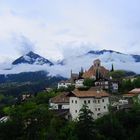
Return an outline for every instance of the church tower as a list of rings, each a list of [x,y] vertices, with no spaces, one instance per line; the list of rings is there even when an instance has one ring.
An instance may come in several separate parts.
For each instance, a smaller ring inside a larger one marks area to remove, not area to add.
[[[101,61],[99,59],[95,59],[97,60],[94,60],[93,64],[95,68],[99,68],[101,65]]]

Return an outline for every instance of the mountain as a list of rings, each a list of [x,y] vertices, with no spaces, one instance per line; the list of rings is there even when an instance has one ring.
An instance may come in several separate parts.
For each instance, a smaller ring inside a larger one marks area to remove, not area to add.
[[[51,66],[53,65],[53,63],[47,59],[31,51],[32,52],[27,53],[27,54],[20,57],[13,62],[12,65],[25,64],[29,64],[42,65],[47,64]]]
[[[111,50],[98,50],[96,51],[92,50],[90,51],[84,55],[89,55],[101,57],[104,57],[107,62],[111,62],[109,61],[113,62],[114,60],[114,62],[119,61],[125,63],[129,61],[130,63],[130,61],[133,62],[133,61],[136,62],[140,62],[140,55],[126,54]]]
[[[140,55],[130,54],[126,54],[119,52],[111,50],[89,50],[91,51],[84,52],[80,55],[79,55],[75,53],[67,56],[62,60],[58,60],[58,61],[53,63],[47,59],[40,56],[40,55],[33,53],[35,52],[30,52],[27,54],[17,59],[10,65],[1,66],[0,73],[1,74],[15,74],[23,72],[30,72],[43,71],[47,71],[49,74],[54,76],[59,75],[69,78],[70,76],[70,72],[71,70],[76,73],[77,71],[78,73],[82,66],[84,70],[87,70],[92,65],[94,60],[96,59],[100,59],[101,60],[101,64],[110,70],[113,63],[115,69],[127,70],[128,71],[133,71],[138,74],[140,74],[139,68],[140,66]]]
[[[89,67],[94,63],[92,62],[96,59],[100,59],[101,60],[101,64],[106,67],[106,68],[110,70],[111,69],[111,65],[113,64],[115,69],[130,71],[134,71],[136,73],[140,73],[139,66],[140,68],[140,55],[131,54],[127,54],[111,50],[107,50],[103,49],[105,50],[91,50],[84,53],[80,55],[77,55],[65,58],[57,63],[58,65],[62,67],[61,69],[65,67],[67,69],[70,71],[71,68],[74,72],[76,72],[81,69],[82,66],[84,69],[85,70],[89,69]]]
[[[67,79],[60,76],[49,76],[47,72],[43,71],[38,71],[36,72],[25,72],[17,74],[7,74],[9,75],[0,74],[0,93],[5,94],[3,95],[8,95],[17,96],[22,93],[36,93],[41,91],[45,89],[45,88],[52,87],[56,87],[58,82],[62,80],[66,80]]]

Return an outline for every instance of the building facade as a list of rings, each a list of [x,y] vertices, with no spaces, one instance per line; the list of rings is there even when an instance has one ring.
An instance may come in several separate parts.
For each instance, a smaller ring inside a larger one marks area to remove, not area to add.
[[[70,108],[69,105],[69,97],[67,95],[69,94],[67,92],[63,92],[58,95],[50,99],[49,103],[50,107],[50,109],[58,110],[59,108],[59,110],[64,109],[69,109]]]
[[[89,69],[89,70],[84,72],[83,77],[84,78],[92,78],[96,80],[102,78],[106,77],[109,72],[110,71],[105,68],[106,67],[101,66],[101,61],[99,59],[95,59],[97,60],[94,60],[93,64]]]
[[[76,88],[81,87],[85,86],[84,85],[83,82],[84,84],[84,79],[77,79],[79,80],[75,80],[75,86]]]
[[[96,119],[102,116],[107,113],[108,113],[109,99],[109,94],[103,91],[81,91],[75,90],[77,91],[74,91],[68,94],[69,98],[70,97],[69,101],[70,107],[70,112],[72,119],[76,119],[78,117],[80,109],[81,109],[84,104],[86,104],[88,107],[93,113],[93,118]]]
[[[71,84],[72,83],[68,80],[66,81],[61,81],[59,82],[57,87],[58,89],[63,88],[68,88]]]

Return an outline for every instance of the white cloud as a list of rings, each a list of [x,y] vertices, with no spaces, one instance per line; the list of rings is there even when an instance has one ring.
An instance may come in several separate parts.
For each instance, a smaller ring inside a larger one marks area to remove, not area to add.
[[[139,16],[140,11],[139,6],[139,1],[137,0],[132,1],[128,0],[121,1],[121,0],[116,1],[108,0],[99,1],[93,0],[67,0],[69,1],[61,0],[26,0],[22,1],[14,0],[11,1],[7,0],[2,0],[0,3],[0,55],[0,62],[6,61],[10,59],[14,59],[21,55],[19,50],[21,50],[22,44],[19,40],[20,36],[24,36],[28,40],[30,40],[32,48],[39,54],[52,60],[56,60],[71,56],[71,54],[81,54],[91,49],[111,49],[127,53],[132,53],[134,52],[139,53],[139,49],[140,41],[139,43],[140,25],[139,27],[140,20]],[[136,42],[134,46],[133,42]]]

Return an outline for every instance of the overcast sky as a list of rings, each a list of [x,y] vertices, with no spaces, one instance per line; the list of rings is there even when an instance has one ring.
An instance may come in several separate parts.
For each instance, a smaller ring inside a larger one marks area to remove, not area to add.
[[[119,51],[126,53],[133,53],[140,54],[140,7],[140,0],[0,0],[0,62],[14,59],[25,53],[32,50],[47,58],[55,60],[61,59],[65,56],[69,56],[71,53],[75,53],[79,54],[89,50],[100,49],[109,49]]]

